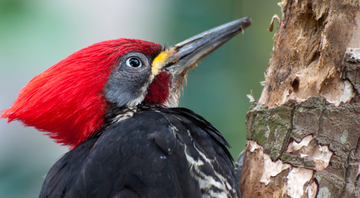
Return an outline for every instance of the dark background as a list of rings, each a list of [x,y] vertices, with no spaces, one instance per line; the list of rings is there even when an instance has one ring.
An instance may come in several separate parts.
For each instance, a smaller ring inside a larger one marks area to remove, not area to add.
[[[16,98],[20,89],[35,76],[72,53],[95,42],[123,37],[147,40],[170,46],[201,32],[230,21],[247,16],[252,18],[253,24],[250,28],[246,29],[243,35],[238,35],[199,63],[198,67],[189,74],[187,85],[184,89],[184,94],[180,100],[180,106],[188,108],[203,116],[219,130],[232,145],[231,152],[235,159],[244,148],[246,143],[245,115],[250,105],[249,100],[246,96],[252,89],[255,99],[259,99],[262,88],[259,82],[264,80],[264,74],[271,54],[274,34],[267,31],[271,18],[275,14],[281,15],[280,8],[275,0],[221,0],[205,0],[199,1],[181,0],[156,0],[152,1],[142,0],[110,0],[106,1],[86,0],[66,0],[56,1],[34,0],[0,0],[0,110],[8,108]],[[53,163],[69,149],[57,145],[46,136],[30,127],[24,128],[18,121],[7,125],[6,120],[0,120],[0,197],[37,197],[45,175]]]

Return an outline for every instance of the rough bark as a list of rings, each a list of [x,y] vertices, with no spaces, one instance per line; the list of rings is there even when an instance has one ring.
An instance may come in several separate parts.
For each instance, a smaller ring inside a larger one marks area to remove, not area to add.
[[[243,198],[254,197],[360,197],[360,95],[360,20],[360,1],[321,0],[285,1],[279,3],[282,7],[283,17],[276,33],[272,55],[266,73],[266,82],[261,96],[258,102],[254,102],[248,113],[246,122],[248,143],[245,151],[240,186]]]

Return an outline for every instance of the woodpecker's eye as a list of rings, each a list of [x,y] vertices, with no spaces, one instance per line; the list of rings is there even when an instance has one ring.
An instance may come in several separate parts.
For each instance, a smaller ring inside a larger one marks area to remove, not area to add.
[[[147,56],[141,53],[137,52],[129,52],[129,53],[122,56],[119,61],[119,65],[118,70],[123,71],[129,73],[137,73],[150,72],[151,67],[149,59]]]
[[[140,59],[136,57],[131,57],[126,60],[126,65],[133,68],[140,68],[142,65],[142,63]]]

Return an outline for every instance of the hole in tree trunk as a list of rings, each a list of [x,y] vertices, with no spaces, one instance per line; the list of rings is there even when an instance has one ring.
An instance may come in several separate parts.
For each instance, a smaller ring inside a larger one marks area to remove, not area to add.
[[[292,85],[294,92],[298,92],[299,90],[300,79],[297,77],[293,80]]]

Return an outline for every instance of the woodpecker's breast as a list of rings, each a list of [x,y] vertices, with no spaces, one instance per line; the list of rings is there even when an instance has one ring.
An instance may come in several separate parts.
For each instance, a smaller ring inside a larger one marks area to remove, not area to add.
[[[180,142],[183,142],[183,148],[189,169],[190,174],[199,184],[202,197],[237,197],[237,186],[232,171],[232,166],[229,167],[227,159],[231,158],[225,146],[227,143],[223,138],[220,133],[201,117],[186,109],[180,109],[184,111],[179,114],[185,113],[181,116],[177,116],[176,114],[169,114],[184,123],[190,123],[186,131],[186,135],[177,135],[181,130],[176,128],[177,124],[172,124],[169,118],[169,123],[174,129],[173,131],[175,136],[179,138]]]
[[[184,150],[189,167],[190,174],[195,180],[199,182],[200,189],[202,193],[203,197],[217,197],[222,198],[233,197],[234,194],[236,194],[236,189],[232,187],[231,182],[228,177],[226,178],[213,167],[218,163],[216,159],[209,159],[200,149],[199,150],[194,142],[192,146],[184,146]]]
[[[54,165],[46,177],[40,197],[136,197],[239,197],[239,188],[236,181],[231,157],[226,147],[227,143],[218,131],[205,120],[191,111],[184,108],[156,109],[143,111],[139,110],[131,117],[122,120],[112,125],[99,136],[86,142],[69,152]]]

